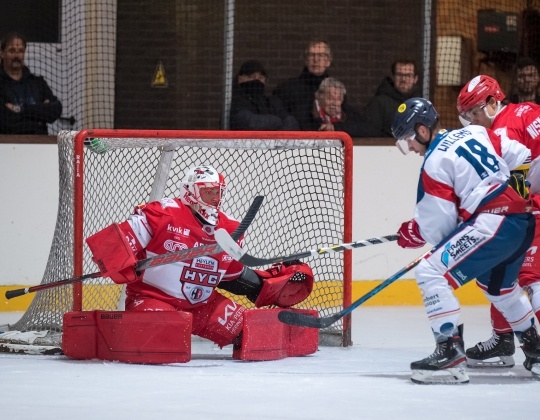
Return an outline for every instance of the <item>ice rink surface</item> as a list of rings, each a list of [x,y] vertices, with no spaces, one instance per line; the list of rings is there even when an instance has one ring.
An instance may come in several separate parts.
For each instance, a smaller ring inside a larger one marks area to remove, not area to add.
[[[0,353],[0,418],[8,420],[29,419],[73,420],[164,419],[238,420],[242,419],[311,420],[321,419],[404,420],[444,419],[477,420],[540,419],[540,381],[534,381],[522,365],[524,357],[519,348],[516,353],[516,366],[511,369],[469,370],[470,383],[466,385],[415,385],[410,380],[410,362],[431,354],[435,346],[423,307],[361,307],[353,312],[353,346],[348,348],[322,347],[313,356],[266,362],[244,362],[232,360],[230,348],[219,349],[210,342],[194,341],[192,359],[189,363],[153,366],[124,364],[115,362],[69,360],[63,356],[37,356]],[[464,306],[462,310],[466,347],[488,338],[491,331],[488,306]],[[0,325],[16,321],[21,314],[0,314]]]

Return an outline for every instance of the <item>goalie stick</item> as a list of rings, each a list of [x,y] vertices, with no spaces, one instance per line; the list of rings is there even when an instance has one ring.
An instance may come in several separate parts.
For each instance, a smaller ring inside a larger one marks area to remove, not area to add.
[[[215,237],[220,247],[236,260],[250,267],[260,266],[270,264],[285,262],[324,254],[334,252],[341,252],[350,249],[374,245],[397,240],[400,235],[391,235],[368,239],[355,242],[336,245],[330,247],[311,250],[301,252],[285,256],[280,256],[269,258],[258,258],[248,254],[246,250],[242,249],[230,235],[223,229],[218,229],[215,233]]]
[[[189,260],[200,256],[216,254],[224,251],[218,243],[214,244],[206,245],[154,256],[138,261],[135,268],[138,272],[149,268],[181,261]],[[38,291],[75,283],[90,279],[102,277],[101,272],[97,272],[58,281],[50,283],[42,284],[26,288],[17,289],[6,291],[5,296],[9,299]],[[244,233],[251,224],[264,200],[264,196],[256,196],[248,210],[244,218],[232,234],[233,240],[238,240]]]
[[[290,325],[314,328],[318,328],[319,329],[328,327],[350,313],[359,306],[395,281],[419,264],[419,262],[434,251],[432,249],[409,263],[382,283],[355,301],[350,306],[331,316],[319,318],[308,315],[286,310],[282,311],[278,314],[278,319],[282,322]]]

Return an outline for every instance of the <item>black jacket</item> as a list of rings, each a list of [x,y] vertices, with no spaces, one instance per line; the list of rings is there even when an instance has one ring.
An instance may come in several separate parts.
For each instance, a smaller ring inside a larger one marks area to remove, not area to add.
[[[287,113],[279,98],[270,96],[270,98],[264,94],[264,84],[257,81],[253,81],[240,84],[236,83],[233,86],[230,113],[230,130],[252,130],[256,131],[277,130],[285,130],[292,131],[300,129],[294,117]]]
[[[273,94],[280,98],[284,105],[287,112],[297,120],[302,130],[310,130],[312,122],[311,117],[314,95],[322,81],[329,76],[326,72],[320,76],[316,76],[310,73],[305,66],[301,73],[298,77],[290,79],[281,84],[274,90]]]
[[[405,96],[395,89],[391,77],[385,77],[378,87],[375,95],[370,101],[366,107],[364,114],[364,118],[373,128],[379,132],[378,137],[393,137],[391,130],[392,121],[395,113],[399,105],[409,98],[419,96],[419,88],[416,86],[409,95]]]
[[[58,98],[54,95],[43,77],[32,75],[27,67],[23,67],[23,75],[21,80],[17,81],[8,76],[0,66],[0,133],[5,134],[48,134],[47,127],[47,123],[51,123],[57,120],[60,116],[62,112],[62,105]],[[17,113],[12,111],[6,107],[6,103],[10,103],[21,107],[21,111]],[[50,102],[44,103],[45,99]]]

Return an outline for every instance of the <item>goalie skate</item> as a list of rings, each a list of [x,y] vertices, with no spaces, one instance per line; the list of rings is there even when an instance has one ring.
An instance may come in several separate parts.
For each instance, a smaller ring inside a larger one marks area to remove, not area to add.
[[[513,356],[515,351],[514,334],[510,333],[498,334],[493,331],[493,335],[486,341],[477,343],[475,346],[466,350],[467,362],[467,366],[473,368],[495,367],[510,368],[516,365]]]
[[[464,343],[462,337],[462,325],[458,329],[458,334],[448,338],[444,341],[437,343],[436,348],[433,354],[421,360],[411,363],[411,368],[412,372],[411,379],[414,383],[421,384],[465,384],[469,382],[469,377],[466,371],[464,348]]]

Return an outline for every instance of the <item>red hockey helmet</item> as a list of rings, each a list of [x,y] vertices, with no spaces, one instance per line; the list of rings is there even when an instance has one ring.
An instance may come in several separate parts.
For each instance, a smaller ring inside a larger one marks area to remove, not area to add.
[[[485,107],[492,96],[498,102],[504,101],[505,96],[497,81],[491,77],[484,75],[478,75],[472,79],[463,87],[458,96],[457,103],[457,108],[460,116],[467,119],[465,114],[472,108],[476,106]]]

